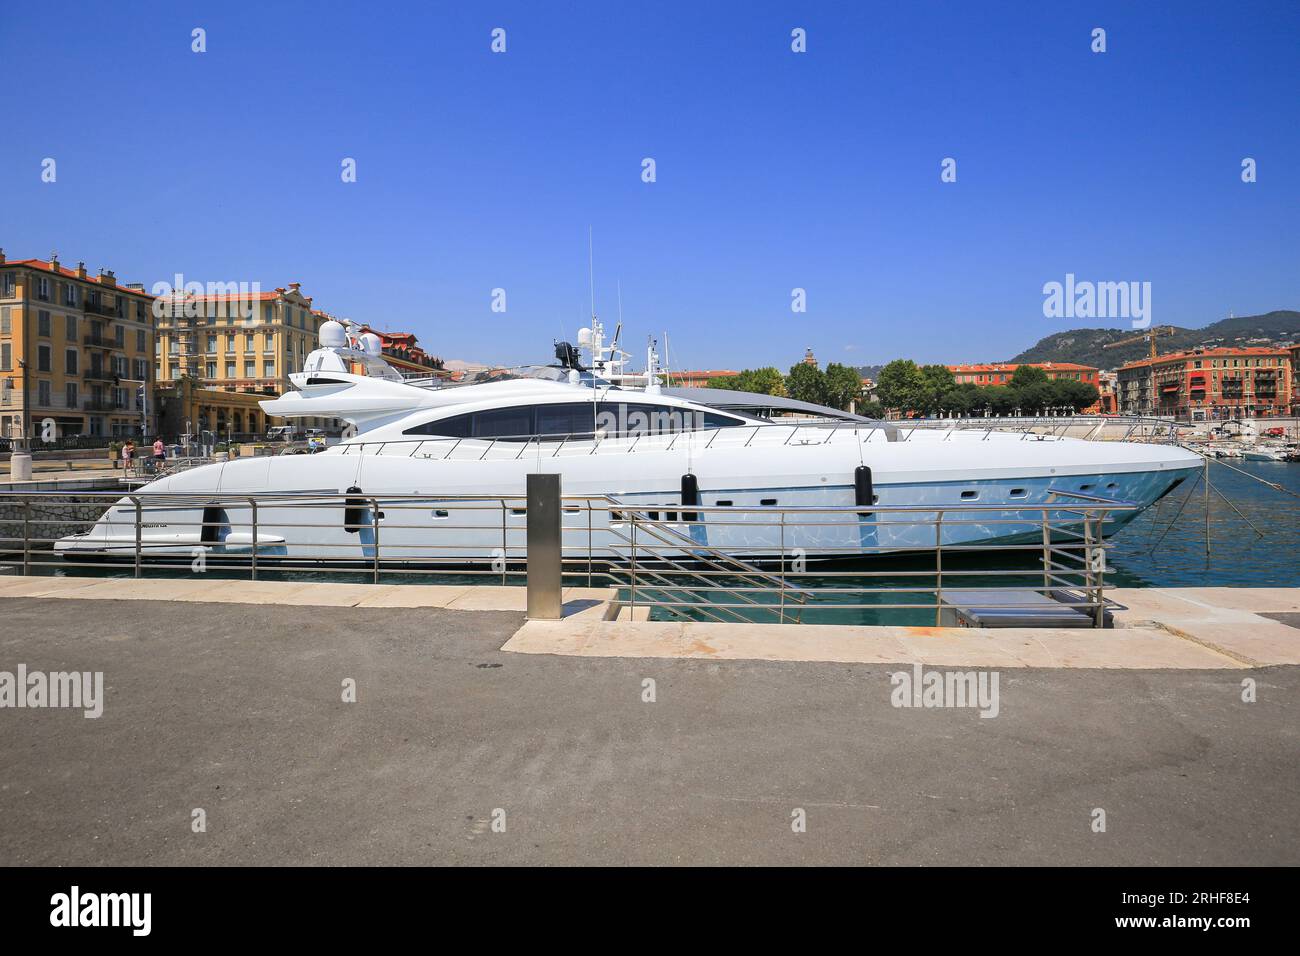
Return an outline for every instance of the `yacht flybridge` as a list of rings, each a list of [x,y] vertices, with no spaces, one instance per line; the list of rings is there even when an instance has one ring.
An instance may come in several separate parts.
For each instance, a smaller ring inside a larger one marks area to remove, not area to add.
[[[819,557],[851,556],[893,548],[933,547],[934,531],[921,514],[890,512],[889,506],[972,511],[972,518],[943,524],[942,544],[1014,543],[1038,536],[1041,505],[1095,497],[1136,506],[1115,512],[1103,530],[1110,534],[1198,469],[1200,456],[1176,447],[953,429],[903,429],[859,418],[779,420],[716,407],[660,390],[651,350],[646,374],[628,376],[594,328],[579,336],[594,360],[584,368],[573,346],[557,347],[560,364],[492,374],[487,380],[453,386],[439,380],[406,381],[382,360],[378,341],[332,321],[321,326],[320,346],[291,378],[296,390],[260,404],[271,416],[340,418],[350,423],[345,439],[317,454],[234,459],[158,479],[133,493],[141,502],[142,521],[131,498],[118,501],[89,532],[60,539],[55,549],[70,556],[134,557],[138,545],[147,556],[248,554],[253,547],[250,497],[256,496],[257,557],[302,562],[360,560],[419,566],[523,558],[522,537],[503,537],[503,522],[523,528],[526,476],[538,472],[560,473],[564,495],[607,499],[611,507],[593,514],[593,525],[564,533],[565,553],[619,555],[627,545],[620,506],[676,525],[684,557],[694,546],[752,557],[802,548]],[[763,510],[874,506],[883,509],[833,523],[787,515],[782,523],[764,516]],[[451,511],[476,499],[518,498],[520,508]],[[312,495],[331,496],[304,522],[301,502]]]

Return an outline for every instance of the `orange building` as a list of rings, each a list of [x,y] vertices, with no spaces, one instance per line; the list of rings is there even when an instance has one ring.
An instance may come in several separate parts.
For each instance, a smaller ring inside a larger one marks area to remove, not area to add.
[[[947,365],[957,383],[972,383],[983,386],[1009,384],[1016,370],[1020,367],[1020,363],[995,363],[984,364]],[[1074,363],[1049,363],[1024,363],[1043,370],[1050,379],[1072,379],[1099,387],[1099,369]]]
[[[429,354],[419,346],[416,335],[409,332],[389,332],[362,325],[359,330],[363,333],[372,333],[380,338],[382,345],[382,353],[388,363],[404,374],[428,374],[443,371],[443,362],[441,358]],[[323,318],[329,318],[322,313]]]
[[[1288,348],[1245,347],[1190,350],[1127,363],[1118,370],[1119,408],[1122,413],[1173,416],[1194,421],[1233,418],[1285,415],[1290,409],[1293,392],[1292,358]]]

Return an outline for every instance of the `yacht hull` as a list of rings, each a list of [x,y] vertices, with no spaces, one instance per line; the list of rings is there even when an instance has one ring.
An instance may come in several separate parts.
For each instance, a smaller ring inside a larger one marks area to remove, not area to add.
[[[347,447],[314,456],[250,459],[210,466],[152,483],[136,493],[140,506],[124,497],[89,532],[60,539],[54,549],[70,559],[128,559],[148,561],[249,561],[255,549],[259,562],[432,567],[483,563],[497,568],[526,559],[525,476],[538,471],[561,472],[565,496],[562,543],[566,559],[624,562],[633,556],[691,557],[696,552],[719,551],[746,559],[802,558],[806,561],[965,546],[999,547],[1043,541],[1045,505],[1052,540],[1078,542],[1082,527],[1071,494],[1132,503],[1107,514],[1100,531],[1107,537],[1200,468],[1200,457],[1165,446],[1029,440],[1007,434],[973,440],[854,440],[803,447],[787,443],[768,448],[651,448],[620,454],[606,446],[598,455],[570,446],[566,455],[495,458],[348,453]],[[862,463],[873,469],[876,510],[866,516],[832,510],[855,506],[854,470]],[[684,521],[680,479],[694,474],[701,492],[695,522]]]

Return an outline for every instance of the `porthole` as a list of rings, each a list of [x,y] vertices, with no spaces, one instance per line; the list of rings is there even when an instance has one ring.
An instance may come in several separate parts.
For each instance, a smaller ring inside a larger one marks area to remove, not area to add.
[[[733,502],[730,500],[719,500],[715,502],[715,507],[727,507],[732,506]]]
[[[778,499],[772,498],[760,499],[760,506],[774,506],[778,504]]]
[[[1027,493],[1024,488],[1012,488],[1009,493],[1009,497],[1014,498],[1027,498]]]
[[[967,491],[962,491],[960,496],[962,500],[977,500],[979,496],[978,491],[972,490],[965,490]]]
[[[444,519],[449,517],[449,511],[444,509],[435,509],[432,516],[436,519]]]

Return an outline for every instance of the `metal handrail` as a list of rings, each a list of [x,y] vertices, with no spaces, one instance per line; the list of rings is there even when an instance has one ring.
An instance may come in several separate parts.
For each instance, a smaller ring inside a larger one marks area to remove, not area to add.
[[[630,603],[674,616],[743,621],[757,610],[786,621],[791,600],[803,613],[829,597],[838,608],[896,611],[929,608],[939,622],[945,603],[982,578],[998,581],[980,590],[1079,594],[1075,606],[1100,624],[1110,603],[1105,596],[1105,526],[1117,513],[1138,508],[1135,503],[1061,490],[1048,502],[844,506],[688,505],[630,505],[602,495],[565,495],[562,502],[563,573],[630,590]],[[297,492],[246,494],[135,491],[126,496],[110,492],[0,492],[0,506],[19,506],[0,520],[0,552],[21,548],[24,575],[55,566],[72,569],[93,564],[83,556],[56,558],[49,549],[72,528],[96,524],[61,513],[58,506],[97,502],[107,507],[120,503],[130,510],[135,542],[121,554],[137,578],[153,568],[183,570],[191,565],[183,549],[193,547],[256,580],[268,573],[307,569],[326,575],[363,573],[371,583],[430,573],[496,578],[503,583],[526,570],[530,559],[521,543],[527,517],[523,495],[364,494]],[[843,557],[843,543],[811,543],[799,533],[861,526],[866,518],[880,528],[930,530],[931,543],[862,544],[860,555],[912,560],[933,553],[932,567],[804,568],[794,558]],[[191,537],[159,543],[143,534],[150,508],[198,503],[239,508],[222,522],[168,520]],[[370,516],[362,521],[369,539],[327,544],[329,555],[305,557],[288,554],[313,529],[338,527],[337,510],[360,502]],[[416,543],[393,540],[393,533],[406,529],[430,530],[427,517],[414,524],[403,512],[442,512],[440,531],[497,535],[499,566],[462,556],[479,545],[436,533]],[[988,526],[1038,526],[1040,541],[990,545],[984,542],[946,543],[944,532],[973,520]],[[771,529],[774,545],[729,547],[698,541],[683,529],[696,525],[721,532],[728,528]],[[250,533],[239,554],[215,552],[203,531],[219,526]],[[286,553],[277,557],[264,550],[265,508],[276,507],[275,538]],[[960,557],[996,553],[1007,558],[993,567],[962,567]],[[1010,560],[1016,555],[1038,554],[1039,566],[1028,569]],[[649,512],[672,510],[674,521],[653,519]],[[906,598],[930,593],[924,602]]]

